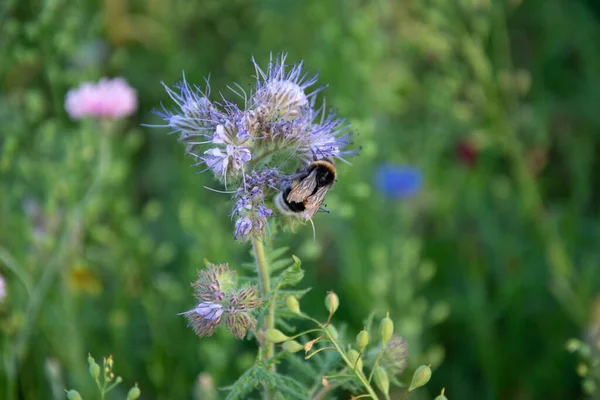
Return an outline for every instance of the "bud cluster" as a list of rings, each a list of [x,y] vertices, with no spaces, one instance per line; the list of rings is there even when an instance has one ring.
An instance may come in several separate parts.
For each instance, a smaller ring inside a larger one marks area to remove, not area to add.
[[[262,70],[254,60],[256,82],[253,89],[247,93],[240,85],[234,84],[228,88],[240,98],[239,105],[224,98],[214,101],[209,99],[210,89],[208,82],[204,90],[189,84],[184,80],[173,88],[163,85],[176,107],[156,112],[165,122],[164,126],[179,134],[179,139],[187,144],[186,152],[196,160],[193,166],[199,166],[212,171],[215,176],[226,188],[233,185],[235,189],[233,215],[237,217],[235,238],[245,240],[250,237],[264,235],[268,217],[273,213],[265,203],[271,202],[283,179],[297,168],[315,159],[351,157],[355,152],[344,149],[351,143],[349,125],[324,107],[315,108],[316,94],[323,88],[309,89],[317,82],[317,76],[309,77],[303,72],[302,63],[297,64],[288,69],[285,63],[286,55],[282,54],[269,64],[267,70]]]
[[[199,301],[198,306],[182,314],[188,319],[189,324],[200,337],[212,335],[222,321],[236,338],[243,339],[248,331],[256,328],[256,320],[252,314],[262,303],[258,290],[255,286],[239,286],[235,276],[235,271],[229,269],[228,265],[211,265],[205,270],[200,270],[198,274],[198,280],[192,284],[195,297]]]

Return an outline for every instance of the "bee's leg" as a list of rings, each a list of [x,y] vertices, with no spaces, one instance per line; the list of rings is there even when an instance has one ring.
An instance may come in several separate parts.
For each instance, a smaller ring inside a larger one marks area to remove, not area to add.
[[[326,205],[321,205],[319,209],[319,212],[323,212],[328,213],[332,212],[330,210],[326,208]]]

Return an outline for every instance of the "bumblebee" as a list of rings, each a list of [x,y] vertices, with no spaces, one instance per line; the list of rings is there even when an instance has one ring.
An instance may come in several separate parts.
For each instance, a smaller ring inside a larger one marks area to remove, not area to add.
[[[288,178],[287,182],[275,198],[274,202],[281,214],[286,215],[300,217],[311,220],[314,215],[320,210],[325,197],[328,191],[336,181],[336,169],[331,159],[314,160],[304,168]]]

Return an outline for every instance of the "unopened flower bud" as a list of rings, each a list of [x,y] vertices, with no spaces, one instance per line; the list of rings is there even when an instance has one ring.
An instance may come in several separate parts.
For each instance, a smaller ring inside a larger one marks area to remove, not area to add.
[[[292,341],[287,341],[283,343],[282,347],[284,351],[291,353],[294,353],[304,349],[304,346],[296,341],[290,340]]]
[[[423,386],[430,380],[432,372],[429,366],[421,365],[423,366],[418,367],[414,374],[408,390],[411,391]]]
[[[139,388],[137,386],[137,384],[129,390],[126,400],[134,400],[138,399],[141,394],[141,392]]]
[[[82,398],[80,394],[75,390],[69,390],[71,391],[67,391],[67,398],[70,400],[82,400]]]
[[[386,396],[387,398],[389,395],[389,390],[390,384],[387,372],[386,371],[383,367],[379,366],[375,368],[374,373],[374,380],[377,386]]]
[[[331,291],[332,292],[328,292],[325,301],[325,305],[330,314],[331,315],[335,313],[339,306],[339,299],[337,295],[335,293]]]
[[[445,393],[445,388],[442,388],[440,395],[439,395],[433,400],[448,400],[444,393]]]
[[[394,330],[394,325],[393,321],[389,318],[389,313],[387,313],[385,318],[381,320],[380,329],[382,341],[382,346],[384,349],[387,343],[391,338]]]
[[[274,343],[278,343],[286,341],[290,339],[288,336],[284,334],[280,331],[276,329],[267,329],[265,333],[265,337],[267,341]]]
[[[333,338],[331,339],[337,340],[338,336],[338,333],[336,329],[333,325],[328,325],[325,329],[325,331]]]
[[[295,296],[289,295],[286,299],[286,304],[289,310],[294,313],[296,314],[300,314],[301,312],[300,308],[299,303]]]
[[[92,377],[96,380],[97,380],[100,374],[101,370],[100,366],[97,364],[91,354],[88,354],[88,358],[87,359],[89,366],[89,372]]]
[[[369,342],[369,337],[368,332],[364,329],[360,331],[356,338],[356,343],[361,352],[365,349]]]
[[[98,379],[98,378],[100,374],[100,367],[98,364],[94,363],[92,363],[91,365],[90,363],[89,370],[90,374],[95,380]]]
[[[361,357],[360,359],[360,354],[357,350],[353,349],[350,349],[347,354],[353,369],[356,365],[356,370],[361,371],[362,371],[363,367],[363,363]]]
[[[324,377],[323,377],[321,382],[323,387],[328,387],[329,385],[329,384],[328,380]]]

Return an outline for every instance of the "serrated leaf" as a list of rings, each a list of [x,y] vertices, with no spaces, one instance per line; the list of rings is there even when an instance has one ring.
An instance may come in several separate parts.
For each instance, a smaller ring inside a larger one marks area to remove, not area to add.
[[[271,251],[267,254],[268,262],[272,263],[276,261],[288,252],[289,248],[287,247],[280,247],[282,248],[275,249]]]
[[[269,268],[271,272],[275,272],[287,267],[291,266],[289,259],[282,259],[273,262],[269,264]]]
[[[312,287],[307,287],[309,288],[296,290],[291,289],[283,290],[279,290],[279,294],[280,294],[285,297],[285,295],[293,295],[299,299],[301,298],[311,290],[312,290]]]
[[[311,382],[315,382],[322,377],[322,374],[316,369],[312,366],[313,363],[307,361],[295,354],[286,353],[286,359],[295,375],[300,374],[307,378]]]
[[[249,394],[253,392],[261,383],[256,372],[259,367],[253,366],[240,376],[237,381],[233,384],[227,387],[220,389],[230,391],[227,395],[226,400],[242,400],[247,399]]]
[[[276,284],[276,292],[280,287],[287,286],[293,286],[300,282],[304,276],[304,272],[301,268],[301,262],[299,258],[293,255],[294,264],[288,268],[277,277]]]
[[[256,264],[252,262],[245,262],[240,264],[241,269],[245,269],[244,270],[256,272]]]
[[[274,374],[276,383],[276,390],[283,395],[285,399],[293,399],[304,400],[309,398],[308,393],[305,387],[300,383],[294,379],[290,377],[278,374]]]

